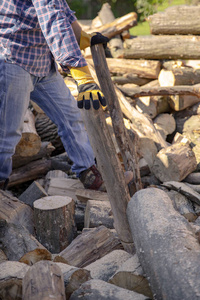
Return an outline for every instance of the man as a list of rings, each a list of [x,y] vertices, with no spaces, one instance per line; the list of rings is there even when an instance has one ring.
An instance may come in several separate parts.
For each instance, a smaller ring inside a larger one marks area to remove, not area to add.
[[[105,98],[92,78],[81,50],[93,44],[105,43],[109,40],[100,34],[89,35],[82,31],[73,12],[69,7],[65,0],[2,0],[0,7],[0,187],[5,188],[12,170],[12,156],[15,152],[15,148],[21,137],[24,115],[28,107],[30,99],[37,103],[51,120],[57,125],[59,134],[68,155],[73,162],[72,169],[80,179],[86,188],[98,190],[105,190],[102,178],[95,165],[95,158],[82,121],[79,108],[89,109],[91,99],[95,109],[106,105]],[[78,86],[78,108],[75,100],[57,70],[56,60],[64,71],[70,71]]]

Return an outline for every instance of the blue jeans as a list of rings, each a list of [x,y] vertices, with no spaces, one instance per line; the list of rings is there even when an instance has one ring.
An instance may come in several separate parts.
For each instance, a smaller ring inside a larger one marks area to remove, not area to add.
[[[69,157],[73,162],[72,169],[78,177],[80,173],[94,164],[94,155],[81,116],[80,111],[77,107],[76,101],[65,84],[62,77],[54,66],[48,76],[44,77],[37,77],[30,74],[18,65],[6,62],[0,55],[0,181],[8,178],[12,171],[12,156],[15,152],[15,148],[20,139],[23,126],[24,116],[29,104],[30,99],[38,104],[46,114],[58,127],[58,133],[61,138],[64,147]]]

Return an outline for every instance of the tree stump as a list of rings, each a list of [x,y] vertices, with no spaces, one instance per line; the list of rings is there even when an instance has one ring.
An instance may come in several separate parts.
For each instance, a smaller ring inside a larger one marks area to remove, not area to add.
[[[39,199],[34,202],[34,217],[35,221],[36,233],[38,240],[52,253],[58,253],[62,250],[69,245],[76,235],[77,231],[74,218],[75,212],[75,203],[73,199],[68,197],[60,196],[49,196]]]

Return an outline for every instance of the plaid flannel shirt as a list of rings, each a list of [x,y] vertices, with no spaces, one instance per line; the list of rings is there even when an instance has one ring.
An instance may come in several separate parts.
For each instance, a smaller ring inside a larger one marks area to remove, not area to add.
[[[33,75],[41,77],[47,75],[51,68],[54,59],[60,64],[64,71],[69,71],[67,66],[74,67],[81,67],[86,65],[86,62],[82,55],[74,34],[71,25],[76,19],[73,11],[71,11],[65,0],[1,0],[0,11],[0,55],[3,56],[6,61],[20,65],[27,71]]]

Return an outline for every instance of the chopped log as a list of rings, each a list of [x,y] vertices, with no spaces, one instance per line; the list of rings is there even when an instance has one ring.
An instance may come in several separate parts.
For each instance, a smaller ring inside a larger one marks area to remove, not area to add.
[[[200,24],[199,19],[200,7],[196,5],[177,5],[179,6],[174,6],[167,8],[164,12],[160,12],[152,15],[147,18],[148,23],[149,21],[150,30],[152,34],[158,34],[169,35],[169,34],[176,35],[174,34],[187,35],[191,34],[194,35],[200,35]]]
[[[175,68],[171,70],[167,70],[163,69],[161,70],[158,77],[159,85],[162,87],[170,86],[183,85],[192,85],[200,83],[200,69],[194,69],[190,67],[183,67],[179,68]]]
[[[70,300],[84,299],[87,300],[108,300],[106,299],[119,300],[123,299],[130,300],[146,300],[148,299],[144,296],[139,294],[132,291],[126,290],[121,288],[97,279],[93,279],[88,281],[81,285],[82,286],[78,289],[71,295]]]
[[[126,289],[130,290],[148,297],[148,298],[153,299],[153,297],[148,281],[145,277],[137,255],[135,253],[135,255],[131,257],[122,264],[116,272],[109,280],[108,282],[120,287]]]
[[[8,223],[4,220],[0,220],[0,236],[1,248],[4,252],[8,259],[9,260],[17,261],[18,260],[26,254],[26,253],[35,249],[44,249],[44,247],[35,239],[33,235],[30,234],[26,228],[20,225],[16,225],[12,223]]]
[[[73,199],[69,197],[65,196],[49,196],[39,199],[34,202],[34,214],[36,233],[38,240],[52,253],[58,253],[67,247],[72,241],[75,237],[77,233],[74,217],[75,213],[75,203]]]
[[[123,250],[114,250],[103,257],[90,264],[83,269],[90,271],[91,277],[94,279],[99,279],[108,282],[108,281],[115,273],[122,264],[130,258],[132,257],[132,255]]]
[[[25,157],[26,156],[22,157],[19,155],[18,155],[15,153],[12,158],[13,165],[13,169],[15,169],[25,165],[31,162],[31,161],[35,161],[38,160],[42,158],[46,158],[50,157],[52,153],[55,149],[55,148],[51,143],[47,142],[42,142],[41,145],[41,147],[38,153],[34,155]]]
[[[160,72],[161,66],[161,65],[160,61],[146,60],[133,60],[121,59],[107,58],[106,61],[110,72],[113,73],[123,74],[126,73],[131,74],[135,74],[141,77],[152,79],[157,79]],[[93,61],[91,59],[87,59],[87,62],[92,65],[93,65]]]
[[[126,74],[119,76],[112,76],[111,78],[113,82],[114,83],[120,85],[129,84],[127,83],[132,83],[136,85],[140,85],[138,86],[144,85],[151,81],[151,79],[143,78],[142,78],[135,74],[126,73]]]
[[[78,267],[84,267],[88,265],[107,254],[116,249],[121,249],[123,248],[118,237],[107,228],[104,226],[100,226],[91,230],[84,232],[76,237],[69,246],[62,251],[59,255],[65,259],[70,265]]]
[[[200,45],[200,40],[199,36],[187,36],[175,35],[176,36],[169,35],[163,35],[155,36],[151,35],[149,36],[143,36],[135,37],[131,39],[125,41],[126,47],[124,51],[124,58],[129,59],[150,59],[150,60],[154,59],[158,60],[165,59],[200,59],[200,54],[198,50]]]
[[[24,119],[24,123],[22,133],[21,139],[20,140],[16,147],[15,151],[16,155],[18,155],[24,157],[35,155],[38,153],[41,147],[41,140],[38,134],[37,133],[35,126],[35,118],[33,114],[30,110],[31,109],[27,109]]]
[[[109,40],[109,49],[111,53],[112,57],[122,57],[123,55],[123,42],[120,36],[121,35],[116,35],[116,36]],[[103,25],[109,23],[113,22],[115,19],[115,17],[111,9],[111,7],[108,3],[104,3],[101,8],[102,9],[98,12],[98,16],[101,21]]]
[[[22,263],[11,261],[6,261],[1,264],[0,281],[0,298],[3,300],[9,300],[13,299],[18,300],[22,299],[22,282],[23,278],[30,267]]]
[[[193,172],[197,168],[197,164],[194,152],[193,152],[191,147],[188,144],[176,143],[166,148],[160,150],[156,156],[154,163],[151,169],[151,170],[156,177],[162,182],[173,180],[174,181],[181,181],[189,174]]]
[[[57,195],[70,197],[75,201],[77,201],[78,200],[76,196],[76,192],[79,188],[79,190],[83,189],[84,190],[83,184],[78,180],[77,179],[65,178],[51,178],[46,182],[45,189],[46,191],[49,196],[55,196]]]
[[[65,292],[66,300],[68,300],[73,292],[79,288],[83,283],[91,279],[90,272],[87,270],[86,269],[73,267],[64,263],[56,263],[56,265],[60,268],[63,275],[65,290]]]
[[[84,227],[88,228],[92,228],[97,227],[101,225],[103,225],[108,228],[113,229],[114,227],[114,220],[111,208],[110,202],[108,201],[104,201],[88,200],[87,203],[85,213],[84,223]]]
[[[84,189],[76,189],[75,193],[77,198],[81,203],[85,203],[89,200],[108,201],[109,201],[109,199],[107,194],[108,193],[99,191]]]
[[[119,18],[118,18],[111,22],[102,26],[98,27],[98,32],[99,32],[106,36],[110,39],[117,35],[118,35],[124,31],[129,29],[137,25],[137,15],[135,12],[131,12],[127,14]],[[94,32],[94,29],[86,31],[89,33]]]
[[[200,167],[200,143],[199,145],[200,132],[199,128],[200,124],[200,117],[199,115],[196,115],[192,116],[187,120],[184,122],[183,129],[183,133],[182,131],[183,136],[187,138],[193,145],[193,148],[192,148],[195,155],[198,166],[197,169],[199,169]]]
[[[170,106],[173,110],[178,111],[183,110],[195,104],[200,102],[200,98],[196,96],[192,95],[172,95],[169,97],[169,101],[168,101]]]
[[[133,238],[136,244],[138,258],[151,286],[151,290],[158,300],[164,299],[168,300],[179,299],[189,300],[192,299],[197,300],[199,297],[200,289],[199,285],[200,267],[199,263],[200,255],[200,246],[188,221],[174,210],[171,200],[165,192],[159,189],[153,188],[148,188],[137,192],[131,199],[128,205],[127,212],[128,217],[132,232]]]
[[[0,190],[0,219],[5,220],[9,223],[12,223],[16,225],[20,225],[24,226],[32,235],[34,233],[33,214],[33,210],[27,205],[20,201],[15,197],[10,194],[10,193]]]
[[[200,183],[200,173],[198,172],[194,172],[196,173],[192,173],[187,176],[184,180],[185,182],[190,183],[194,185],[199,185]]]
[[[194,202],[199,205],[200,205],[200,195],[190,187],[184,183],[183,182],[169,181],[167,182],[165,182],[162,184],[163,186],[173,190],[177,191],[182,194],[186,196],[190,201]]]
[[[25,203],[33,208],[33,202],[38,199],[43,197],[48,196],[48,195],[44,189],[38,182],[34,181],[19,197],[19,200]]]
[[[42,249],[36,248],[38,249],[35,249],[26,253],[25,255],[20,258],[19,262],[25,263],[26,264],[30,266],[31,266],[37,262],[43,260],[52,260],[52,256],[50,252],[46,249]]]
[[[155,126],[157,130],[163,131],[164,135],[166,136],[173,133],[175,131],[176,127],[176,123],[174,117],[171,115],[173,114],[161,113],[154,119],[154,126]]]
[[[43,299],[50,299],[65,300],[65,292],[63,276],[61,270],[56,263],[51,262],[47,261],[42,261],[37,263],[30,267],[23,279],[22,298],[23,300],[30,299],[28,300]]]
[[[137,110],[141,113],[149,115],[149,117],[153,119],[154,118],[158,115],[162,113],[168,112],[170,111],[170,107],[168,102],[170,98],[171,97],[165,96],[147,96],[145,97],[141,97],[137,99],[136,100],[136,104],[135,106]],[[124,92],[124,88],[120,88],[121,91]],[[129,89],[128,89],[129,91],[131,90]],[[126,92],[126,87],[125,90]]]
[[[194,210],[192,203],[187,197],[180,193],[176,191],[172,190],[168,191],[166,191],[166,192],[172,201],[173,207],[190,222],[192,222],[196,220],[197,216],[196,212]]]
[[[58,170],[68,171],[71,169],[71,165],[69,165],[65,156],[66,155],[62,156],[57,155],[59,156],[55,156],[48,158],[40,159],[36,161],[31,162],[26,165],[13,170],[10,177],[9,178],[9,182],[8,187],[11,187],[28,181],[35,180],[36,180],[42,177],[48,173],[48,171],[57,169]]]

